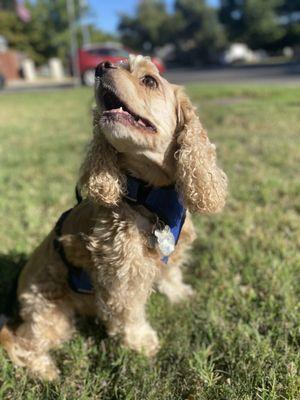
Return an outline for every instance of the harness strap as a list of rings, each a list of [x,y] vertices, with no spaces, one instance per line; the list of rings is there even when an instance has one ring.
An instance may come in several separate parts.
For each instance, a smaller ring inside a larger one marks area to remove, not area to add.
[[[178,193],[174,185],[172,185],[161,187],[153,187],[143,180],[127,175],[127,193],[124,198],[124,200],[133,205],[141,205],[156,216],[160,222],[169,226],[171,232],[175,240],[175,245],[177,244],[186,216],[186,211],[183,205],[181,197]],[[166,264],[168,263],[169,256],[163,256],[161,260]]]
[[[181,199],[174,186],[158,188],[153,188],[145,182],[139,179],[127,175],[127,193],[123,200],[132,205],[142,205],[150,212],[157,216],[163,223],[168,225],[175,240],[175,245],[179,238],[186,214],[185,208],[183,206]],[[75,266],[67,259],[62,242],[59,240],[62,235],[62,228],[64,223],[68,216],[75,207],[81,203],[83,199],[77,185],[75,191],[77,203],[74,207],[66,211],[61,215],[56,224],[54,229],[56,237],[53,242],[54,248],[58,253],[62,261],[68,270],[68,281],[71,289],[78,293],[87,294],[93,293],[93,287],[88,274],[82,267]],[[168,263],[168,256],[164,256],[161,261]]]
[[[77,205],[81,203],[83,200],[83,198],[79,189],[77,185],[76,184],[75,190],[75,194],[77,202]]]
[[[68,259],[66,256],[62,242],[58,239],[62,236],[62,228],[65,221],[73,209],[74,207],[62,213],[56,224],[54,230],[56,236],[53,242],[54,249],[58,252],[63,263],[68,269],[68,281],[69,285],[73,291],[82,294],[93,294],[93,287],[91,283],[90,278],[87,272],[81,267],[74,266]],[[82,202],[82,198],[76,186],[76,197],[78,202],[76,206]]]

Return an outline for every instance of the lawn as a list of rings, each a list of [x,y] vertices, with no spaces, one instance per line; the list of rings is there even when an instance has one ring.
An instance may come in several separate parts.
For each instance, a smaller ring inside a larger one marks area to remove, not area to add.
[[[150,361],[118,346],[92,321],[78,321],[79,329],[73,340],[54,354],[62,371],[61,379],[58,383],[44,384],[30,378],[23,370],[14,369],[0,348],[0,400],[41,399],[72,399],[201,400],[300,399],[300,306],[300,182],[299,178],[300,152],[300,89],[291,87],[194,85],[188,87],[188,91],[199,108],[201,119],[218,147],[219,159],[230,179],[230,194],[227,207],[221,215],[210,217],[195,217],[198,234],[191,263],[184,275],[198,292],[190,303],[173,306],[160,294],[153,294],[148,307],[149,319],[159,334],[162,347],[156,359]],[[4,308],[10,283],[18,268],[52,226],[61,212],[75,203],[73,192],[79,165],[91,132],[90,110],[92,102],[92,91],[85,89],[56,92],[0,95],[0,222],[0,308]]]

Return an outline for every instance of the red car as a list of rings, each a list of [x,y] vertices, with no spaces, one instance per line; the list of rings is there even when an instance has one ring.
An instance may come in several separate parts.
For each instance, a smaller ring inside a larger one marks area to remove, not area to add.
[[[129,54],[135,54],[135,52],[120,46],[110,45],[105,45],[90,45],[79,49],[78,54],[79,68],[83,83],[88,86],[93,86],[94,82],[94,71],[98,64],[104,61],[110,61],[114,63],[121,61],[128,58]],[[165,69],[163,62],[159,59],[153,56],[152,61],[157,67],[160,73],[164,73]]]

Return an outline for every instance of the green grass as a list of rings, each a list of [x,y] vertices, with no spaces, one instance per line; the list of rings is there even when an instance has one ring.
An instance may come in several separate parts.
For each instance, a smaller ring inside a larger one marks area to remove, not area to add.
[[[188,88],[213,141],[217,143],[220,161],[229,176],[230,194],[227,207],[220,216],[195,218],[198,234],[192,265],[186,270],[186,279],[197,289],[197,296],[189,303],[172,306],[159,294],[153,294],[148,307],[149,319],[159,334],[162,347],[156,359],[151,361],[121,348],[105,336],[102,328],[90,321],[80,321],[78,335],[54,355],[62,371],[61,381],[55,384],[45,384],[32,380],[22,369],[14,369],[0,348],[0,399],[127,399],[147,400],[204,399],[214,400],[287,399],[300,399],[300,314],[299,310],[300,288],[300,185],[299,176],[300,154],[300,88],[253,86],[205,86],[195,85]],[[1,202],[0,207],[0,266],[0,304],[3,308],[9,283],[17,268],[50,229],[62,211],[74,203],[73,191],[78,168],[90,135],[90,106],[93,99],[89,90],[79,89],[72,91],[12,95],[0,97],[1,164],[0,169]]]

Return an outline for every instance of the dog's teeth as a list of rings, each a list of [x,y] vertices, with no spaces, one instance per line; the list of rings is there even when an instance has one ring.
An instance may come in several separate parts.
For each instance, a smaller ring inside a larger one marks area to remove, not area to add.
[[[145,126],[146,126],[144,122],[140,119],[139,118],[138,122],[140,125]]]

